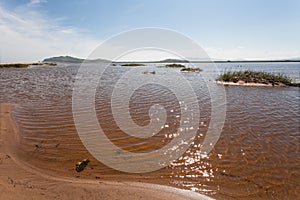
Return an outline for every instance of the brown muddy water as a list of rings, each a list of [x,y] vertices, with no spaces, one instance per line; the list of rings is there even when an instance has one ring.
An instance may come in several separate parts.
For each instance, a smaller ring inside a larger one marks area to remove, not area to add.
[[[49,174],[94,179],[110,180],[114,179],[147,182],[169,185],[194,191],[219,199],[300,199],[300,123],[299,88],[293,87],[249,87],[237,86],[225,87],[226,95],[226,120],[220,137],[212,152],[206,157],[200,156],[200,147],[207,131],[211,115],[210,95],[204,81],[206,73],[212,73],[203,66],[199,66],[205,71],[199,73],[188,73],[182,74],[191,84],[197,96],[200,112],[199,128],[195,140],[187,151],[178,159],[162,169],[152,172],[139,174],[120,172],[104,165],[90,154],[83,145],[77,133],[72,114],[72,91],[78,66],[73,65],[54,67],[39,67],[27,69],[0,69],[0,103],[15,103],[14,118],[20,133],[20,140],[18,144],[18,153],[21,159]],[[113,66],[108,68],[101,80],[96,93],[95,104],[99,123],[106,135],[114,144],[127,151],[134,152],[148,152],[162,147],[171,141],[179,128],[180,112],[180,102],[170,90],[157,84],[143,85],[134,92],[130,99],[130,113],[134,122],[142,127],[149,123],[149,109],[154,104],[161,104],[167,112],[166,126],[156,135],[147,139],[136,138],[128,135],[118,127],[114,120],[111,109],[111,96],[116,82],[130,67]],[[168,76],[168,70],[179,70],[175,69],[158,68],[153,64],[148,66],[149,70],[155,70],[157,74],[137,74],[136,78],[142,81],[144,76]],[[87,168],[81,173],[74,172],[75,163],[86,158],[91,160]],[[283,71],[299,78],[299,63],[292,65],[287,65]],[[274,67],[266,66],[265,71],[278,69]],[[227,66],[219,65],[221,72]],[[229,66],[230,70],[240,66]],[[249,65],[249,69],[256,67]],[[208,84],[215,84],[212,80]],[[179,86],[181,82],[174,82]]]

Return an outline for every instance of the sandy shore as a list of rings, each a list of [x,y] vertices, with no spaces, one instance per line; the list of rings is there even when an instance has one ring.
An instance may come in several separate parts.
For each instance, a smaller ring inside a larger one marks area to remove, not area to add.
[[[106,181],[79,179],[64,177],[60,177],[50,176],[34,169],[22,162],[15,152],[15,145],[18,138],[17,130],[11,117],[11,112],[12,106],[7,104],[0,104],[0,182],[0,199],[90,199],[113,200],[121,199],[124,200],[146,199],[157,200],[170,199],[174,200],[201,199],[212,199],[203,195],[189,191],[166,186],[145,183],[125,182],[117,180],[113,181]]]

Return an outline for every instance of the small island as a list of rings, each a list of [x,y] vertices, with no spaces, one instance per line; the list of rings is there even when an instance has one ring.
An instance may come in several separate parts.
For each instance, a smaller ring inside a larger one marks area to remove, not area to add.
[[[184,72],[199,72],[204,71],[202,69],[198,68],[183,68],[179,71]]]
[[[124,64],[120,65],[122,66],[146,66],[144,64],[136,63],[126,63]]]
[[[199,68],[195,68],[187,67],[186,66],[181,64],[177,64],[173,63],[174,64],[168,64],[164,66],[161,67],[168,68],[181,68],[180,71],[181,72],[199,72],[203,71],[203,70]]]
[[[181,64],[177,64],[173,63],[174,64],[168,64],[162,67],[169,68],[185,68],[185,66]]]
[[[239,85],[260,86],[294,86],[299,87],[300,85],[299,83],[293,83],[291,78],[288,77],[281,74],[274,74],[265,72],[261,72],[246,70],[247,71],[242,71],[226,72],[222,74],[216,79],[217,83],[221,83],[225,85]]]

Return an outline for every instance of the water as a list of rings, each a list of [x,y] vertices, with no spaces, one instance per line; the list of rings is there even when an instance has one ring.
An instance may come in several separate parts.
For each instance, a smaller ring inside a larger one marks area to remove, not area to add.
[[[215,84],[208,76],[216,71],[203,64],[194,64],[205,71],[198,73],[183,73],[184,77],[189,80],[197,96],[200,113],[200,118],[198,134],[190,148],[177,160],[160,170],[148,173],[137,174],[120,172],[106,166],[92,157],[83,145],[77,134],[72,113],[72,91],[78,67],[73,65],[60,67],[39,67],[27,69],[0,69],[0,86],[1,90],[0,103],[7,102],[15,104],[14,118],[20,131],[21,140],[18,146],[20,157],[25,161],[48,173],[65,176],[72,176],[93,179],[98,176],[108,180],[116,178],[124,180],[143,181],[169,185],[187,189],[206,194],[218,199],[230,199],[234,198],[243,199],[300,199],[300,175],[299,171],[300,159],[299,149],[300,129],[299,88],[291,87],[247,87],[237,86],[225,87],[226,95],[226,120],[220,137],[211,154],[206,157],[201,157],[199,148],[203,141],[211,118],[211,103],[207,86],[203,80],[208,80],[207,84]],[[121,130],[115,122],[111,109],[111,95],[118,79],[132,67],[111,66],[101,79],[101,84],[96,93],[96,107],[99,124],[109,139],[116,145],[130,152],[149,152],[159,149],[168,144],[175,138],[180,125],[181,105],[176,96],[168,88],[155,84],[142,86],[131,95],[130,102],[130,113],[133,121],[140,126],[144,126],[150,123],[149,109],[153,104],[161,104],[167,112],[167,125],[156,135],[149,139],[141,139],[124,134],[133,127],[128,126],[126,130]],[[219,71],[249,69],[277,73],[281,73],[299,80],[300,63],[255,63],[229,64],[217,64]],[[179,69],[156,68],[157,64],[149,64],[147,69],[156,71],[156,75],[148,75],[139,73],[134,77],[142,82],[146,77],[161,78],[167,77],[171,70],[179,71]],[[88,157],[91,161],[88,169],[79,174],[74,171],[74,163]],[[175,80],[174,87],[180,88],[181,82]],[[121,106],[123,102],[117,102],[116,107]],[[86,66],[87,70],[93,66]]]

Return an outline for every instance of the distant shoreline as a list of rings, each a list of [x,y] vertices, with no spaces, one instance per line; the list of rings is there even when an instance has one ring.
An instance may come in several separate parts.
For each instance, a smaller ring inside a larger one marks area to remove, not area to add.
[[[300,62],[300,60],[254,60],[244,61],[240,61],[236,60],[238,61],[190,61],[190,63],[212,63],[210,62],[217,63],[264,63],[279,62]]]
[[[68,64],[95,63],[107,63],[123,65],[132,64],[137,65],[135,64],[146,63],[273,63],[286,62],[284,63],[291,62],[300,62],[300,58],[294,58],[276,59],[272,59],[266,60],[268,59],[254,60],[241,60],[219,59],[212,59],[206,58],[206,60],[198,60],[195,58],[197,60],[190,59],[176,59],[172,58],[160,60],[153,61],[149,60],[139,61],[115,61],[101,58],[93,59],[87,58],[87,59],[70,56],[66,55],[68,56],[60,56],[45,58],[44,60],[36,62],[28,63],[24,62],[6,63],[0,63],[0,68],[2,66],[1,65],[10,64],[14,64],[19,63],[17,64],[36,65],[42,65],[46,63],[62,64],[63,63]]]
[[[300,58],[289,58],[279,59],[275,59],[247,60],[241,60],[219,59],[212,59],[206,58],[206,60],[197,60],[197,58],[191,59],[177,59],[171,58],[160,60],[153,61],[149,60],[139,61],[116,61],[100,58],[93,59],[89,58],[85,59],[66,55],[67,56],[58,56],[46,58],[41,61],[36,62],[32,62],[31,65],[42,65],[45,63],[52,63],[57,64],[62,63],[69,64],[94,63],[106,63],[117,64],[121,65],[134,64],[136,67],[136,64],[145,63],[273,63],[286,62],[284,63],[291,62],[300,62]],[[21,64],[27,64],[29,63],[22,62],[18,62]],[[0,63],[0,66],[6,64],[4,63]],[[14,63],[6,63],[9,64],[16,64]]]
[[[286,62],[300,62],[300,60],[256,60],[242,61],[236,60],[238,61],[231,61],[227,60],[229,61],[176,61],[172,62],[158,61],[135,61],[117,62],[111,62],[114,63],[118,64],[120,63],[124,64],[131,63],[263,63]]]
[[[179,61],[181,60],[168,61],[164,61],[165,60],[161,61],[130,61],[116,62],[112,61],[113,64],[126,64],[133,63],[131,64],[142,63],[154,63],[152,64],[159,63],[279,63],[296,62],[300,62],[300,60],[236,60],[232,61],[230,60],[224,61],[226,60],[204,61],[189,61],[185,60]]]
[[[130,64],[149,63],[149,64],[154,63],[152,64],[159,63],[295,63],[300,62],[300,60],[255,60],[235,61],[231,61],[227,60],[229,61],[175,61],[171,62],[159,61],[133,61],[119,62],[109,61],[113,64],[119,64],[123,65]],[[31,66],[55,66],[59,64],[80,64],[85,62],[57,62],[55,61],[50,63],[48,62],[42,62],[28,63],[24,62],[14,63],[0,63],[0,68],[27,68]],[[100,63],[102,62],[92,61],[87,62],[90,63]]]
[[[0,68],[27,68],[33,66],[55,66],[58,64],[56,63],[52,63],[40,62],[38,63],[5,63],[1,64],[0,62]]]

